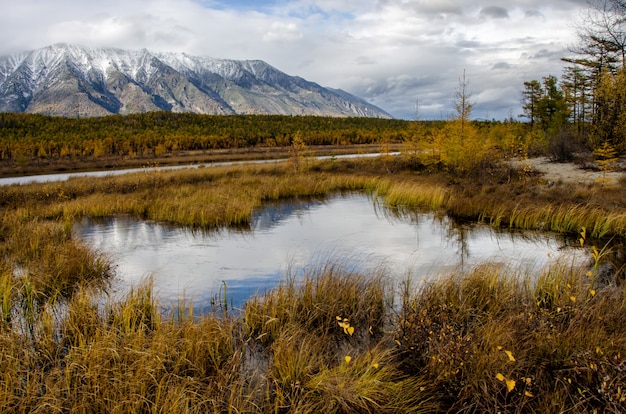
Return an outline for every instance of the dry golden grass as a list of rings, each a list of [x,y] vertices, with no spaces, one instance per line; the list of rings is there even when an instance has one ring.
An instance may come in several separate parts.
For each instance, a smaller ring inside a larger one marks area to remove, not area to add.
[[[399,324],[398,340],[405,372],[427,376],[431,389],[451,411],[458,412],[592,412],[596,410],[607,412],[621,412],[626,405],[621,390],[626,377],[622,372],[624,362],[622,356],[626,346],[626,332],[617,315],[623,315],[626,298],[622,287],[597,285],[583,271],[558,264],[542,273],[537,280],[491,266],[479,268],[466,276],[452,275],[429,284],[418,292],[407,292]]]
[[[420,287],[405,289],[401,303],[393,305],[394,294],[380,269],[371,274],[351,272],[332,262],[299,279],[291,278],[281,286],[249,301],[241,315],[208,314],[194,317],[191,308],[170,316],[161,314],[149,283],[131,292],[121,301],[102,304],[96,290],[80,287],[69,300],[33,307],[26,294],[14,296],[11,321],[0,329],[0,365],[2,369],[0,400],[4,412],[320,412],[345,413],[354,412],[547,412],[621,412],[624,408],[626,333],[622,322],[626,306],[626,292],[620,286],[600,284],[594,277],[569,266],[555,266],[539,274],[522,274],[487,264],[467,274],[453,273]]]
[[[521,274],[486,264],[469,274],[445,275],[419,289],[406,288],[398,305],[383,268],[366,273],[351,271],[333,260],[301,277],[288,278],[279,288],[251,299],[239,315],[210,314],[195,318],[191,309],[164,316],[148,283],[117,302],[103,303],[102,292],[112,263],[71,237],[73,221],[83,216],[100,217],[123,214],[200,228],[230,225],[246,226],[253,211],[269,201],[297,198],[324,197],[340,192],[363,191],[397,209],[424,208],[512,227],[548,229],[577,234],[584,225],[586,237],[625,234],[623,191],[608,189],[602,193],[591,187],[557,188],[551,195],[538,182],[501,179],[510,172],[494,173],[493,181],[479,183],[447,175],[427,176],[405,169],[401,160],[389,159],[313,163],[297,172],[284,164],[142,173],[98,179],[74,179],[57,184],[0,187],[0,406],[4,412],[421,412],[623,412],[626,395],[624,314],[626,310],[625,290],[619,285],[606,283],[597,265],[590,271],[558,265],[540,274]]]

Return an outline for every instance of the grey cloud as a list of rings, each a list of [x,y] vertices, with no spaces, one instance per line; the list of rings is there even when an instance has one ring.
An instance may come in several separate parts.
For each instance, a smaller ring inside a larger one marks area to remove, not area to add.
[[[376,63],[376,60],[369,56],[365,56],[361,55],[356,58],[356,63],[359,65],[371,65]]]
[[[471,40],[460,40],[455,43],[456,46],[462,48],[467,48],[471,49],[475,48],[479,48],[483,45],[480,42]]]
[[[480,16],[485,18],[496,19],[509,18],[509,14],[508,10],[502,7],[496,6],[490,6],[483,8],[480,12]]]
[[[399,74],[394,76],[390,76],[386,78],[382,78],[374,80],[359,88],[361,93],[371,98],[376,98],[392,94],[396,94],[399,91],[417,91],[424,88],[429,88],[441,83],[442,79],[436,76],[429,75],[419,76],[414,76],[406,74]]]
[[[538,10],[532,9],[534,10],[527,10],[525,13],[525,17],[528,18],[534,18],[545,19],[545,17],[543,13],[542,13]]]
[[[450,14],[455,15],[463,15],[463,9],[460,2],[455,0],[379,0],[379,4],[382,6],[389,6],[400,7],[414,11],[418,13],[432,15]]]
[[[517,44],[524,45],[532,45],[537,43],[537,39],[536,38],[531,36],[526,36],[528,37],[520,38],[515,38],[511,40],[513,42]]]
[[[588,4],[588,0],[551,0],[549,3],[544,0],[517,0],[517,1],[510,2],[523,9],[534,10],[539,10],[546,9],[547,5],[550,9],[561,10],[566,10],[574,8],[578,8],[582,6],[586,7]]]
[[[541,49],[534,55],[529,58],[534,59],[542,59],[557,60],[561,58],[562,56],[563,51],[561,50],[555,50]]]
[[[492,70],[507,70],[513,68],[511,67],[513,66],[506,62],[498,62],[492,66]]]
[[[350,92],[362,97],[368,101],[385,109],[397,117],[409,119],[414,118],[414,104],[418,98],[420,106],[420,115],[422,119],[444,119],[448,117],[450,112],[453,93],[457,80],[452,76],[431,73],[423,75],[412,75],[402,74],[390,77],[373,79],[368,83],[353,87]]]

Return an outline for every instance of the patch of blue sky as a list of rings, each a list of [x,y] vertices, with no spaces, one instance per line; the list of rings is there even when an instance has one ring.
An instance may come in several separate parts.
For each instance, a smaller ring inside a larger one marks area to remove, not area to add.
[[[311,16],[318,16],[324,19],[338,18],[341,19],[349,19],[353,17],[350,13],[342,12],[337,11],[339,10],[326,10],[316,5],[310,5],[307,7],[294,8],[289,10],[289,17],[304,19]]]
[[[253,11],[271,15],[280,15],[293,18],[305,19],[311,16],[317,16],[323,19],[332,19],[349,20],[354,18],[353,14],[345,11],[341,11],[337,9],[332,9],[323,8],[314,4],[310,4],[295,2],[291,2],[284,0],[195,0],[206,7],[221,10],[235,10],[240,12]]]
[[[263,12],[267,12],[274,8],[277,2],[276,0],[195,0],[198,2],[208,8],[223,10],[253,11]]]

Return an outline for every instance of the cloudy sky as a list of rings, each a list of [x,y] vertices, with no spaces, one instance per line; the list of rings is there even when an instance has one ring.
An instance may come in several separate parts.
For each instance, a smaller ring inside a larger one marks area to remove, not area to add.
[[[452,111],[454,92],[465,69],[475,104],[473,118],[501,119],[520,114],[520,98],[523,82],[552,74],[561,76],[561,57],[568,55],[567,48],[576,43],[575,25],[586,6],[586,0],[299,0],[16,0],[0,0],[0,56],[35,49],[59,42],[74,43],[86,46],[185,52],[196,55],[234,59],[260,59],[291,75],[296,75],[325,86],[343,89],[367,100],[399,118],[413,118],[417,101],[422,119],[447,118]]]

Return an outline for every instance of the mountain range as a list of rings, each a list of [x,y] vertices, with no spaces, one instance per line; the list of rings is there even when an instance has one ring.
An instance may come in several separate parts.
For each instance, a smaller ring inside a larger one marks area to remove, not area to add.
[[[342,90],[326,88],[297,76],[290,76],[260,60],[232,60],[193,56],[183,53],[157,53],[146,50],[134,51],[109,48],[96,49],[66,44],[56,44],[47,47],[0,58],[0,112],[22,112],[74,117],[82,117],[137,113],[159,110],[208,114],[264,114],[377,117],[392,118],[383,110]]]

